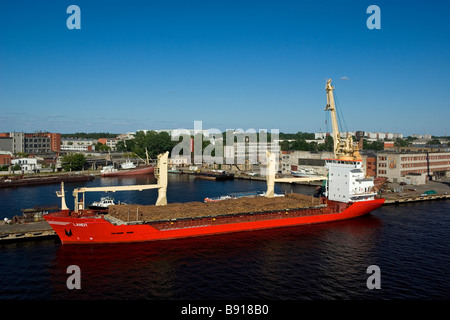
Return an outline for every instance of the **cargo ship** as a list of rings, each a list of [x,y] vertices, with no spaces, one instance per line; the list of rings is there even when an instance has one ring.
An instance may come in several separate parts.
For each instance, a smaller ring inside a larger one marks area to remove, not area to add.
[[[167,174],[168,152],[159,156],[155,170],[156,184],[127,186],[80,188],[74,190],[74,211],[66,207],[63,183],[57,195],[61,198],[61,210],[44,216],[64,244],[124,243],[174,239],[264,229],[330,222],[359,217],[373,211],[383,205],[385,199],[379,198],[374,188],[373,179],[366,178],[362,166],[362,160],[356,145],[350,138],[341,139],[337,126],[331,80],[326,85],[328,103],[325,110],[332,111],[334,146],[334,158],[325,160],[328,171],[328,177],[276,178],[277,154],[267,152],[266,173],[267,190],[263,196],[253,197],[257,202],[252,202],[248,199],[226,199],[203,203],[194,203],[168,204],[166,196],[167,188]],[[84,192],[142,191],[148,189],[158,189],[158,197],[155,205],[147,206],[109,206],[106,214],[84,208]],[[305,195],[294,196],[289,194],[283,196],[275,195],[274,188],[276,182],[310,181],[312,179],[325,181],[324,196],[319,197],[316,204],[313,197],[305,199]]]

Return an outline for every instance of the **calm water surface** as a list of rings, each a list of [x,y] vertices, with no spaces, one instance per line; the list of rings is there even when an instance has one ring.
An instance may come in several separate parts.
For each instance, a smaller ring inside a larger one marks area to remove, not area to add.
[[[340,222],[167,241],[116,245],[61,245],[58,240],[49,240],[0,245],[0,299],[162,299],[166,300],[185,299],[265,299],[299,300],[320,299],[449,299],[450,271],[449,241],[450,237],[450,201],[440,201],[396,206],[384,206],[364,217]],[[195,180],[192,176],[169,175],[168,202],[202,201],[206,196],[216,196],[231,192],[265,190],[265,183],[241,180],[218,182]],[[55,195],[58,185],[0,189],[0,218],[9,217],[20,213],[20,209],[39,204],[57,204],[58,200]],[[116,200],[131,203],[152,204],[156,201],[157,190],[126,192],[112,194]],[[84,186],[97,186],[154,183],[153,177],[142,178],[98,178]],[[75,264],[81,268],[81,290],[68,290],[66,284],[67,277],[66,268]],[[378,265],[381,271],[381,290],[371,290],[366,287],[367,269],[371,265]],[[306,186],[277,185],[276,192],[294,191],[311,195],[315,188]],[[73,207],[71,190],[83,184],[70,184],[66,185],[67,205]],[[101,193],[86,193],[86,203],[100,198]]]

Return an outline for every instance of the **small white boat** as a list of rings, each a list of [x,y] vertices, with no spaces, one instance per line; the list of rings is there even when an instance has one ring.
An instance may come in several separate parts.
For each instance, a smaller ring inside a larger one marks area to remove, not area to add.
[[[110,205],[114,205],[114,199],[108,196],[104,196],[106,197],[101,197],[100,201],[94,201],[89,207],[89,209],[98,210],[106,210]]]
[[[318,175],[314,170],[306,168],[302,168],[296,171],[291,171],[292,176],[297,177],[311,177],[318,176]]]

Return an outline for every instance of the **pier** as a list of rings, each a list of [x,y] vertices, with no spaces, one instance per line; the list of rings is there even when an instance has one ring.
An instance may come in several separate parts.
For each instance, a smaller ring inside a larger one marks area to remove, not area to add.
[[[450,178],[446,178],[436,181],[429,181],[425,184],[419,185],[401,185],[397,183],[388,183],[382,190],[382,197],[386,198],[385,204],[398,204],[415,202],[450,199]],[[433,194],[428,194],[426,193],[432,190]]]
[[[64,173],[55,173],[53,174],[41,174],[19,175],[4,176],[0,178],[0,188],[5,188],[22,187],[38,185],[53,184],[57,184],[63,182],[82,182],[94,180],[95,176],[91,174]]]
[[[0,243],[9,242],[14,242],[26,240],[35,240],[47,238],[54,237],[56,238],[56,234],[51,227],[46,221],[41,221],[37,222],[33,222],[20,224],[9,224],[0,225]]]
[[[435,195],[419,196],[391,198],[386,198],[385,203],[386,204],[398,204],[423,201],[439,200],[443,200],[450,199],[450,195],[436,194]]]

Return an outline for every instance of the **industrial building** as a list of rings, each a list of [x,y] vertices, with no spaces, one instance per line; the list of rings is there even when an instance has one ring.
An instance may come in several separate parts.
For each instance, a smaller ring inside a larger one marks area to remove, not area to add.
[[[328,170],[325,167],[325,159],[335,158],[333,152],[321,151],[322,152],[299,151],[282,151],[280,155],[281,159],[280,158],[281,172],[283,174],[289,174],[293,171],[297,171],[303,169],[309,169],[318,175],[326,175]]]
[[[416,180],[420,183],[428,179],[438,179],[444,177],[450,170],[450,152],[412,152],[408,153],[390,152],[384,152],[377,153],[377,177],[385,177],[392,182],[411,182],[412,180]]]

